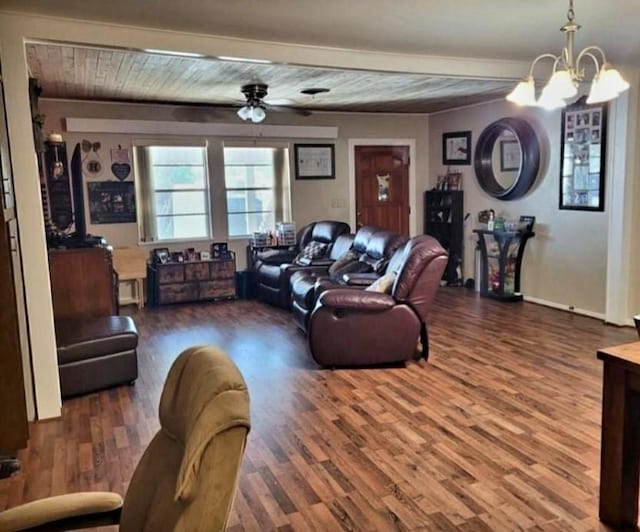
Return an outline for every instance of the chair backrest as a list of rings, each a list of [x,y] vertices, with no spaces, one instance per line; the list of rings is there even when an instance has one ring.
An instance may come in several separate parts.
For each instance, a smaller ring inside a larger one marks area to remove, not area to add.
[[[321,221],[316,222],[312,230],[311,241],[319,242],[331,245],[339,235],[349,233],[350,229],[349,225],[343,222],[335,221]]]
[[[353,250],[359,255],[365,253],[368,244],[373,234],[380,230],[379,228],[372,226],[361,226],[357,231],[354,238],[353,246]]]
[[[420,235],[409,240],[403,250],[401,264],[391,294],[397,301],[407,303],[418,313],[420,319],[424,321],[433,302],[448,260],[448,254],[435,238],[427,235]]]
[[[170,370],[161,396],[159,412],[161,428],[152,440],[137,466],[125,497],[120,524],[120,531],[211,531],[224,530],[231,508],[250,424],[249,411],[249,395],[244,379],[235,365],[223,352],[211,347],[196,347],[184,351],[176,360]]]
[[[297,250],[300,253],[305,247],[312,239],[312,232],[315,225],[315,221],[303,227],[298,231],[296,236]]]
[[[636,315],[635,317],[634,315],[634,321],[637,332],[640,338],[640,315]]]
[[[354,239],[354,235],[349,233],[343,234],[337,237],[332,247],[329,255],[329,259],[336,261],[349,251],[352,247]]]
[[[379,230],[371,236],[367,245],[365,253],[360,256],[359,260],[364,263],[368,264],[374,272],[381,273],[386,269],[389,261],[396,250],[406,242],[406,237],[387,230]]]

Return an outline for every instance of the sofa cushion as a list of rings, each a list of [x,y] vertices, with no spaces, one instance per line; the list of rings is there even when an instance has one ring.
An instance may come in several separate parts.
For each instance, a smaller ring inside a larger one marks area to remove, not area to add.
[[[364,290],[370,291],[388,294],[390,294],[392,290],[393,285],[396,279],[397,275],[395,272],[389,272],[379,278]]]
[[[59,364],[64,364],[136,349],[138,342],[138,333],[132,318],[128,316],[109,316],[96,318],[56,320],[56,334],[58,358]]]

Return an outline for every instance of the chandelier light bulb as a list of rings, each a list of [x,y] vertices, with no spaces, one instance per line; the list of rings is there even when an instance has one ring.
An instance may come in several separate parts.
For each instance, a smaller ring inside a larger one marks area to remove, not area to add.
[[[535,87],[533,78],[530,76],[519,83],[506,98],[509,101],[520,106],[533,106],[536,104],[535,95]]]
[[[558,70],[553,73],[546,87],[554,97],[565,99],[572,98],[577,95],[577,87],[570,74],[567,70]]]
[[[629,89],[630,86],[628,82],[624,80],[618,70],[608,64],[604,64],[599,75],[602,84],[619,94]]]

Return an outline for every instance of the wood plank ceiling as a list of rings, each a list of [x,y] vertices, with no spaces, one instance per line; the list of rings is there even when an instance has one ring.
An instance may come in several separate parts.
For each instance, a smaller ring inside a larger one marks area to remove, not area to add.
[[[104,101],[149,101],[222,105],[240,104],[244,100],[239,88],[246,83],[265,83],[269,85],[268,103],[312,110],[370,112],[426,113],[499,98],[511,91],[514,81],[447,78],[413,74],[332,69],[278,64],[261,64],[204,58],[190,58],[127,50],[96,48],[54,43],[28,43],[25,48],[31,75],[41,82],[44,97]],[[329,88],[330,92],[313,97],[299,92],[310,87]]]

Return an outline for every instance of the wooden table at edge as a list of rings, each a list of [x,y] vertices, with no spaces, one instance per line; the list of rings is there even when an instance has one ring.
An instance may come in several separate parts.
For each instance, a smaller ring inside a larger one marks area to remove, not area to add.
[[[597,352],[597,357],[604,362],[603,379],[601,458],[599,510],[599,516],[602,522],[616,528],[631,527],[635,530],[637,526],[640,476],[640,341],[601,349]]]

